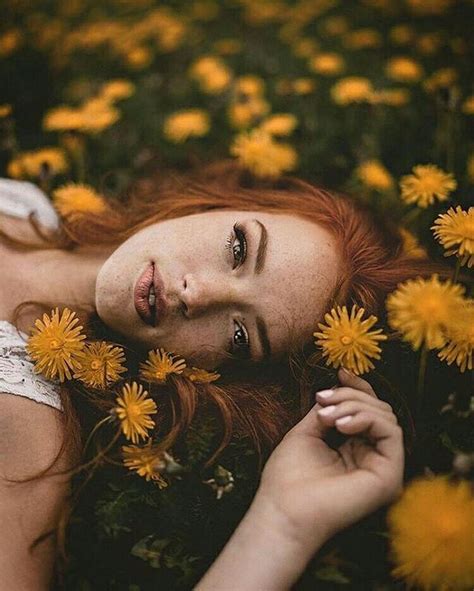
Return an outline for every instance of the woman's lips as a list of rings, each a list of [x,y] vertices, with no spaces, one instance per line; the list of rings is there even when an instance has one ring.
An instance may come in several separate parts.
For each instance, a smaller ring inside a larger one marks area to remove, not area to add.
[[[166,313],[167,307],[166,301],[164,297],[164,285],[160,274],[153,261],[146,268],[137,281],[134,292],[134,302],[136,310],[138,314],[146,324],[153,326],[157,326]],[[153,284],[155,295],[155,304],[151,307],[149,301],[150,289]]]

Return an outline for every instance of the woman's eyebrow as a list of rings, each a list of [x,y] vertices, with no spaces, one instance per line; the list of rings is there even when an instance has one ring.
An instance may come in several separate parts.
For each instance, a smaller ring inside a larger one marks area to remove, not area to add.
[[[265,260],[267,244],[268,240],[268,234],[266,228],[263,223],[256,219],[254,221],[259,225],[260,229],[260,237],[257,252],[256,258],[255,262],[254,273],[260,273],[263,269]]]

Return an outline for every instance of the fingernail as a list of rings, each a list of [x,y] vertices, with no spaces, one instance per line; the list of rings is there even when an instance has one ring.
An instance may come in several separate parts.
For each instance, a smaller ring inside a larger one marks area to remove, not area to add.
[[[321,409],[318,410],[318,413],[325,416],[330,414],[335,411],[336,406],[334,405],[330,405],[332,406],[325,407]]]
[[[333,395],[334,391],[331,389],[324,389],[326,390],[318,391],[315,395],[319,398],[326,399]]]
[[[353,419],[353,416],[352,416],[348,415],[350,416],[345,416],[338,419],[337,418],[335,422],[338,426],[339,425],[345,424],[349,422]]]
[[[342,371],[346,373],[347,375],[351,377],[355,377],[355,375],[351,370],[347,369],[344,367],[342,367]]]

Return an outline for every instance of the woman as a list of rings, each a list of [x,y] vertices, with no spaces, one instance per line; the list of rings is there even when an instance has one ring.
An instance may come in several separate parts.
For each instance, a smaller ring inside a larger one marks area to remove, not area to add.
[[[254,503],[224,551],[198,588],[223,588],[223,575],[237,581],[235,589],[289,588],[319,545],[332,534],[397,496],[402,481],[403,453],[401,431],[389,405],[379,400],[367,382],[341,371],[338,376],[341,387],[319,393],[317,406],[307,397],[309,379],[301,380],[304,418],[288,431],[296,421],[286,413],[276,390],[292,372],[288,360],[306,354],[317,322],[333,304],[357,302],[371,312],[380,311],[386,294],[407,278],[429,271],[429,263],[411,259],[403,253],[400,238],[350,201],[292,178],[259,186],[231,163],[213,165],[194,178],[172,176],[140,182],[123,203],[116,201],[104,212],[51,221],[44,201],[33,228],[7,211],[1,216],[3,268],[0,313],[4,326],[19,324],[16,312],[24,300],[82,310],[82,320],[139,353],[160,346],[179,353],[195,364],[210,369],[218,367],[229,379],[223,386],[200,386],[178,379],[169,399],[174,420],[164,441],[170,447],[191,420],[200,401],[212,399],[223,415],[224,437],[216,456],[229,440],[233,429],[248,434],[260,445],[274,446],[287,433],[267,462]],[[33,466],[47,473],[54,468],[59,472],[78,462],[80,447],[72,403],[64,390],[50,383],[48,399],[25,389],[16,378],[9,380],[4,369],[0,382],[1,425],[2,473],[8,478],[18,478]],[[2,480],[0,508],[5,525],[0,543],[0,573],[6,589],[47,589],[52,570],[54,544],[50,536],[30,554],[27,545],[46,529],[54,527],[69,486],[66,475],[58,475],[13,486]],[[350,437],[336,452],[323,441],[327,428],[334,427]],[[22,315],[21,329],[27,332],[38,314],[37,308]],[[5,192],[24,193],[26,188],[10,184]],[[23,358],[24,370],[32,371]],[[286,469],[290,457],[294,468]]]

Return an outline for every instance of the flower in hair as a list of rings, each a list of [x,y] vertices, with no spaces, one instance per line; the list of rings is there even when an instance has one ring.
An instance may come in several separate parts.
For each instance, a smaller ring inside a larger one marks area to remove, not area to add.
[[[469,207],[468,211],[463,210],[459,205],[455,208],[451,208],[444,214],[439,215],[431,228],[435,236],[446,250],[445,256],[449,256],[455,254],[460,260],[461,266],[466,264],[469,268],[474,266],[474,207]]]
[[[152,440],[151,439],[142,447],[134,445],[128,446],[122,446],[123,464],[129,469],[137,472],[139,476],[143,477],[148,481],[152,480],[157,484],[160,489],[167,487],[168,483],[162,476],[165,465],[162,456],[163,452],[156,452],[152,446]]]
[[[157,408],[156,403],[152,399],[148,397],[148,392],[140,385],[133,381],[131,384],[125,384],[122,389],[122,395],[116,398],[117,405],[114,410],[121,423],[122,431],[126,437],[134,443],[138,442],[140,438],[146,438],[148,435],[148,429],[154,428],[155,424],[150,415],[157,414]]]
[[[79,320],[71,310],[65,307],[61,314],[56,307],[49,316],[45,313],[42,318],[35,321],[35,326],[32,330],[26,348],[29,355],[35,363],[35,373],[41,373],[48,379],[58,378],[61,383],[67,379],[72,379],[72,372],[80,368],[80,355],[84,347],[83,341],[87,337],[81,333],[83,326],[76,326]]]
[[[410,342],[415,351],[423,345],[430,349],[442,348],[446,343],[446,332],[449,327],[462,311],[465,305],[463,285],[453,284],[449,281],[441,282],[436,274],[429,279],[418,278],[404,282],[387,299],[388,322],[393,329],[401,332],[403,340]]]
[[[96,192],[92,187],[83,184],[69,183],[53,191],[53,201],[56,208],[63,218],[74,219],[85,213],[93,213],[100,214],[107,210],[107,205],[103,197]]]
[[[434,589],[470,589],[474,581],[474,555],[472,551],[472,541],[474,537],[474,499],[470,482],[461,480],[457,482],[451,481],[444,475],[430,478],[418,479],[409,484],[400,498],[391,508],[388,514],[389,533],[393,558],[396,565],[393,574],[406,580],[410,587],[415,586],[425,590]]]
[[[414,166],[412,174],[403,176],[400,182],[401,194],[401,199],[408,204],[415,204],[424,209],[436,201],[434,200],[443,201],[448,200],[450,192],[456,189],[457,183],[453,175],[442,170],[433,164]]]
[[[185,360],[165,351],[162,347],[156,350],[149,351],[147,360],[140,364],[140,374],[143,379],[155,382],[162,383],[166,381],[168,375],[173,374],[182,374],[186,366]]]
[[[125,360],[125,356],[122,347],[114,346],[103,341],[87,342],[80,356],[80,368],[75,372],[74,377],[78,379],[90,387],[102,389],[106,387],[120,378],[120,374],[128,370],[122,364]]]
[[[372,315],[362,321],[365,310],[354,305],[349,313],[346,306],[333,308],[330,313],[326,313],[325,318],[327,325],[320,323],[318,325],[321,331],[313,333],[316,338],[316,344],[322,348],[324,357],[327,357],[327,365],[331,364],[336,368],[342,366],[352,371],[356,374],[361,374],[375,368],[370,359],[380,359],[380,352],[379,341],[386,340],[386,336],[382,334],[382,329],[370,330],[377,321],[377,317]]]
[[[185,371],[184,375],[190,380],[195,383],[210,383],[215,381],[220,378],[220,374],[216,372],[210,372],[204,369],[193,367],[190,369]]]

